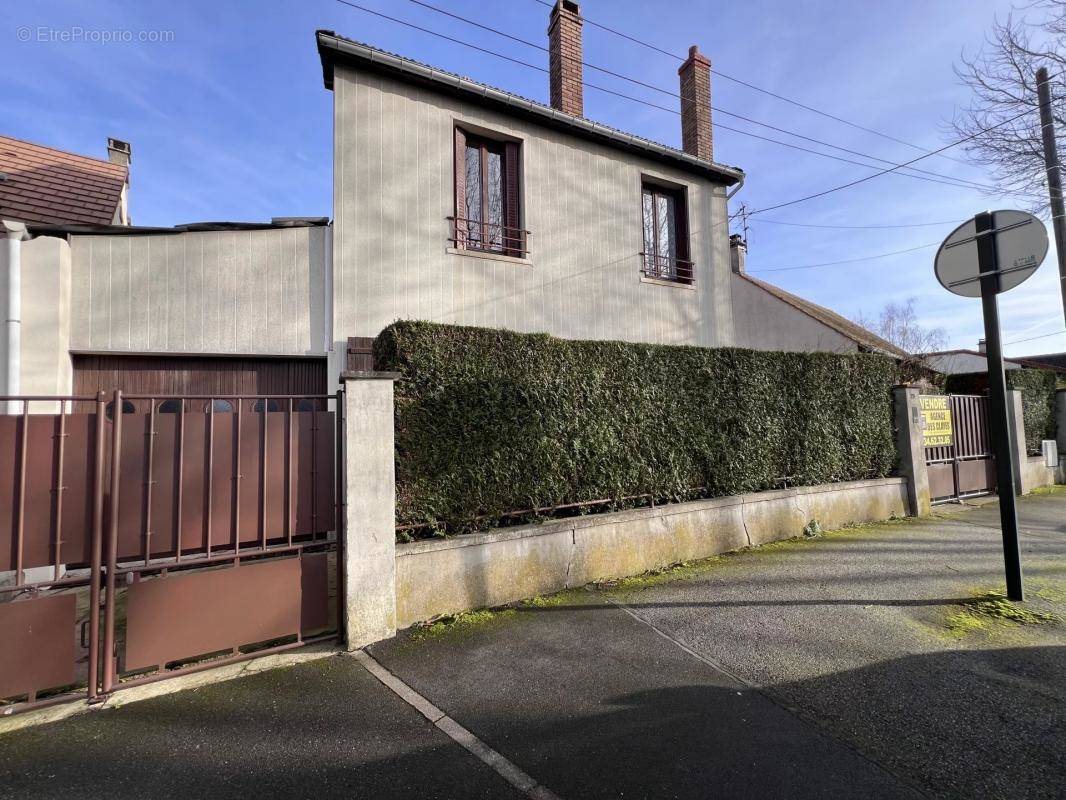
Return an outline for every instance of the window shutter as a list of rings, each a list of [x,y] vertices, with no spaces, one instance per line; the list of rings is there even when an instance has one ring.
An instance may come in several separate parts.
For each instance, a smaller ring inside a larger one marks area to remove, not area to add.
[[[455,191],[455,197],[454,246],[458,248],[466,247],[467,239],[467,226],[465,220],[468,216],[466,205],[466,136],[464,131],[457,127],[455,133],[454,177]]]
[[[519,186],[519,147],[517,143],[507,141],[504,152],[505,212],[504,224],[506,227],[504,244],[507,254],[516,257],[523,257],[527,248],[524,236],[520,231]]]

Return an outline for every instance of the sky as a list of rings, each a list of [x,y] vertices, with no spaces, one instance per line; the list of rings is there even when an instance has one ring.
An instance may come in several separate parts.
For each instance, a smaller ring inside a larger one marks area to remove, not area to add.
[[[334,0],[231,2],[37,0],[6,9],[0,29],[0,84],[4,96],[0,133],[62,149],[105,158],[108,135],[132,143],[131,210],[134,224],[164,226],[205,220],[260,221],[276,216],[332,216],[332,94],[325,90],[313,33],[321,27],[547,103],[547,75],[359,11]],[[960,53],[977,50],[997,13],[1004,16],[1011,3],[995,0],[814,2],[807,0],[644,2],[640,0],[580,0],[585,17],[682,56],[695,43],[727,75],[932,151],[952,141],[944,125],[970,98],[951,70]],[[1026,201],[888,174],[827,196],[750,217],[748,271],[852,318],[913,297],[921,324],[945,329],[950,348],[974,348],[983,331],[980,301],[954,297],[938,285],[932,272],[936,245],[961,221],[986,208],[1026,208]],[[730,206],[758,210],[869,175],[873,171],[715,128],[715,160],[744,169],[748,179]],[[711,83],[714,107],[897,163],[921,155],[919,150],[855,129],[716,76]],[[1065,328],[1053,248],[1040,271],[1000,300],[1007,355],[1066,351]],[[584,60],[677,93],[677,61],[586,24]],[[408,0],[352,0],[376,11],[546,67],[547,54],[435,13]],[[535,0],[426,0],[440,7],[525,39],[545,43],[548,9]],[[679,148],[678,115],[586,88],[585,116]],[[676,99],[586,69],[585,79],[660,105],[675,106]],[[990,175],[958,161],[933,156],[916,165],[935,172],[988,183]],[[715,122],[808,147],[810,143],[718,113]],[[780,221],[808,225],[915,225],[924,227],[855,230],[781,225]],[[793,268],[922,247],[891,257],[809,269]]]

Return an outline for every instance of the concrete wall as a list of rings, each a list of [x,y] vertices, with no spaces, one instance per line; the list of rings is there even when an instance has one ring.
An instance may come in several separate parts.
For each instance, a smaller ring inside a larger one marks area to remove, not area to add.
[[[22,310],[20,382],[22,395],[63,395],[72,392],[72,365],[69,353],[71,329],[70,311],[71,289],[71,250],[64,238],[42,237],[23,242],[21,246],[21,306]],[[30,406],[33,411],[52,411],[48,409]]]
[[[734,320],[736,345],[752,349],[800,352],[855,352],[859,349],[856,343],[824,324],[745,279],[731,273],[732,291],[732,316]]]
[[[156,235],[72,236],[72,276],[71,349],[79,351],[229,354],[324,355],[333,336],[327,326],[327,264],[329,228],[321,226],[248,231],[190,232]]]
[[[688,173],[393,80],[337,66],[335,81],[335,328],[338,340],[351,335],[372,336],[399,317],[557,334],[564,337],[720,346],[733,344],[725,188]],[[449,216],[454,215],[453,128],[458,123],[522,140],[521,225],[532,232],[529,262],[448,254]],[[687,186],[692,258],[695,262],[695,287],[646,283],[640,277],[642,241],[641,174],[651,175]]]
[[[881,520],[907,514],[907,492],[903,478],[887,478],[719,498],[577,518],[486,533],[406,543],[396,545],[396,620],[399,628],[446,613],[497,605],[606,578],[630,575],[747,546],[798,536],[812,519],[826,528],[838,528],[849,524]]]

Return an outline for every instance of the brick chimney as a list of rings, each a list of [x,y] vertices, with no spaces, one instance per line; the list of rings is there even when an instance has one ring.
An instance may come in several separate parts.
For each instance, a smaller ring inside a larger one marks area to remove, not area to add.
[[[582,20],[578,3],[567,0],[557,0],[551,11],[548,32],[549,42],[550,103],[553,108],[575,116],[583,116],[582,38],[581,34]]]
[[[730,253],[730,265],[733,272],[737,274],[742,274],[745,272],[746,254],[746,243],[740,234],[732,234],[729,239]]]
[[[713,151],[711,101],[710,60],[700,53],[697,46],[693,45],[689,49],[688,59],[679,67],[683,149],[686,153],[708,161],[713,160]]]

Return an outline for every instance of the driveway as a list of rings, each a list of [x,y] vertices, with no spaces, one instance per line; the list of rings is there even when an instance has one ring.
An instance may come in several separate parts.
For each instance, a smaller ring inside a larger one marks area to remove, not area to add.
[[[1054,616],[1066,616],[1066,492],[1022,501],[1023,557],[1030,600],[1021,611],[985,594],[1003,589],[998,513],[994,506],[836,532],[691,564],[657,575],[579,590],[411,630],[369,649],[376,661],[454,722],[436,725],[345,655],[92,714],[0,737],[0,797],[170,797],[254,793],[306,797],[524,797],[548,790],[560,798],[901,797],[1066,797],[1066,632]],[[476,739],[482,760],[461,745],[446,733],[455,722]],[[530,780],[524,790],[515,788],[514,771]]]

